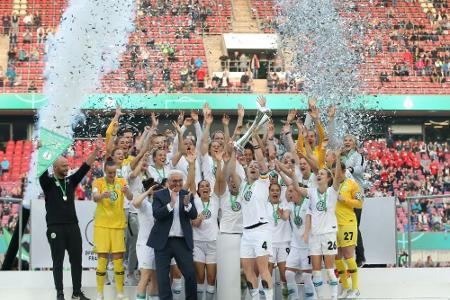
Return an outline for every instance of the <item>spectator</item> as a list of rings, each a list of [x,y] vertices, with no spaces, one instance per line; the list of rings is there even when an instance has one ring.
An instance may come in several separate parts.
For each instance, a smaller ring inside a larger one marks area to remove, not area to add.
[[[19,17],[17,13],[17,11],[14,11],[11,18],[11,33],[16,34],[20,33],[19,32]]]
[[[30,30],[28,28],[23,34],[23,43],[29,44],[32,43],[32,34]]]
[[[1,163],[2,174],[3,173],[8,173],[9,171],[9,162],[6,158],[6,156]],[[5,210],[4,213],[5,215]]]
[[[33,93],[37,92],[37,87],[35,85],[34,81],[31,81],[29,84],[28,88],[28,92]]]
[[[11,66],[9,66],[6,73],[6,77],[8,78],[9,86],[9,87],[13,88],[16,82],[16,79],[17,75],[15,69]]]
[[[239,58],[239,72],[245,72],[243,71],[247,70],[248,66],[248,59],[247,57],[243,52]]]
[[[17,53],[17,49],[15,47],[11,47],[8,51],[8,65],[14,65],[16,61]]]
[[[29,55],[25,49],[20,49],[18,55],[18,59],[20,62],[24,62],[29,60]]]
[[[226,88],[225,89],[231,85],[230,82],[229,77],[230,75],[227,67],[223,71],[221,80],[220,85],[222,88]]]
[[[17,33],[14,33],[12,32],[9,37],[10,43],[10,48],[14,48],[16,47],[18,42],[18,38]]]
[[[11,17],[7,15],[4,15],[2,18],[2,23],[3,29],[2,33],[5,35],[9,35],[11,26]]]
[[[269,76],[267,80],[267,85],[269,89],[270,92],[272,92],[274,88],[278,86],[279,80],[279,78],[276,72],[272,72],[268,74],[270,75]]]
[[[200,88],[204,87],[204,82],[206,74],[205,69],[203,68],[198,69],[196,74],[197,80],[197,84],[198,88]]]
[[[195,60],[194,64],[196,69],[198,70],[203,66],[203,62],[201,58],[199,57],[198,56]]]
[[[39,61],[40,55],[39,51],[35,48],[33,48],[30,53],[29,58],[30,61],[35,62]]]
[[[28,14],[24,16],[23,21],[23,22],[28,30],[31,30],[33,25],[33,18],[34,18],[32,13],[30,11]]]
[[[250,71],[245,71],[243,75],[241,76],[240,80],[241,88],[245,91],[250,91],[251,87],[251,75]]]
[[[46,39],[45,34],[45,29],[42,27],[38,27],[37,32],[37,43],[40,44],[44,43]]]
[[[37,28],[41,26],[41,16],[39,12],[40,11],[37,11],[34,16],[33,18],[33,22],[36,29]]]
[[[387,72],[383,71],[384,72],[381,72],[380,76],[380,80],[382,87],[384,82],[385,83],[390,82],[390,80],[389,80]]]
[[[147,47],[144,47],[141,49],[140,58],[142,62],[142,68],[147,69],[149,65],[150,52],[145,48]]]
[[[171,79],[171,71],[168,65],[166,64],[165,64],[162,71],[162,78],[167,88],[167,86],[169,83]]]
[[[253,73],[253,78],[256,79],[258,78],[259,68],[260,70],[260,64],[258,56],[255,54],[254,54],[251,61],[250,66]]]

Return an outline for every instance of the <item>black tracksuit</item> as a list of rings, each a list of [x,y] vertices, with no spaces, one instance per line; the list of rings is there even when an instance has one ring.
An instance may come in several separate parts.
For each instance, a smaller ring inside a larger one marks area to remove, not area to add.
[[[49,175],[46,170],[40,177],[39,181],[45,196],[45,200],[47,229],[47,236],[50,246],[53,265],[53,274],[56,290],[63,291],[63,263],[66,249],[68,253],[71,266],[71,273],[74,293],[80,292],[81,286],[82,262],[82,239],[75,208],[74,200],[75,190],[77,186],[91,168],[84,162],[83,165],[73,174],[63,179],[58,179],[59,187],[56,183],[55,177]],[[64,200],[64,194],[60,187],[66,190],[66,200]]]

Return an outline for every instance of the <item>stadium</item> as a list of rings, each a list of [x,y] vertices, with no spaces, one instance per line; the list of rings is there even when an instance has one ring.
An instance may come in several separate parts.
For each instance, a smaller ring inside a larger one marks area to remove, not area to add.
[[[270,299],[450,299],[450,79],[450,0],[0,0],[0,299],[197,299],[201,300]]]

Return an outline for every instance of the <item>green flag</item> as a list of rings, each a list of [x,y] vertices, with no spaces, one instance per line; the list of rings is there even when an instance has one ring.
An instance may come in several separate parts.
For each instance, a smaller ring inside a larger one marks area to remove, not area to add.
[[[70,138],[63,136],[44,128],[40,128],[39,140],[41,145],[38,152],[37,167],[37,177],[43,174],[54,161],[72,144],[73,140]]]

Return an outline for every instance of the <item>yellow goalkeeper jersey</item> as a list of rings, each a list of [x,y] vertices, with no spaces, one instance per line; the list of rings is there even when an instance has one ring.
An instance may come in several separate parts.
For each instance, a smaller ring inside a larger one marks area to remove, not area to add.
[[[346,178],[341,184],[339,190],[339,199],[337,202],[335,211],[338,225],[352,225],[357,223],[356,215],[353,209],[356,208],[362,208],[363,201],[362,193],[358,184],[352,179]]]
[[[94,227],[114,228],[118,229],[122,228],[126,228],[126,221],[124,207],[124,196],[122,192],[122,188],[127,185],[127,181],[125,179],[116,177],[113,184],[107,184],[105,177],[101,178],[98,178],[93,181],[92,188],[93,193],[101,194],[107,191],[111,192],[110,198],[103,198],[99,201],[97,203],[95,214],[95,220]]]

